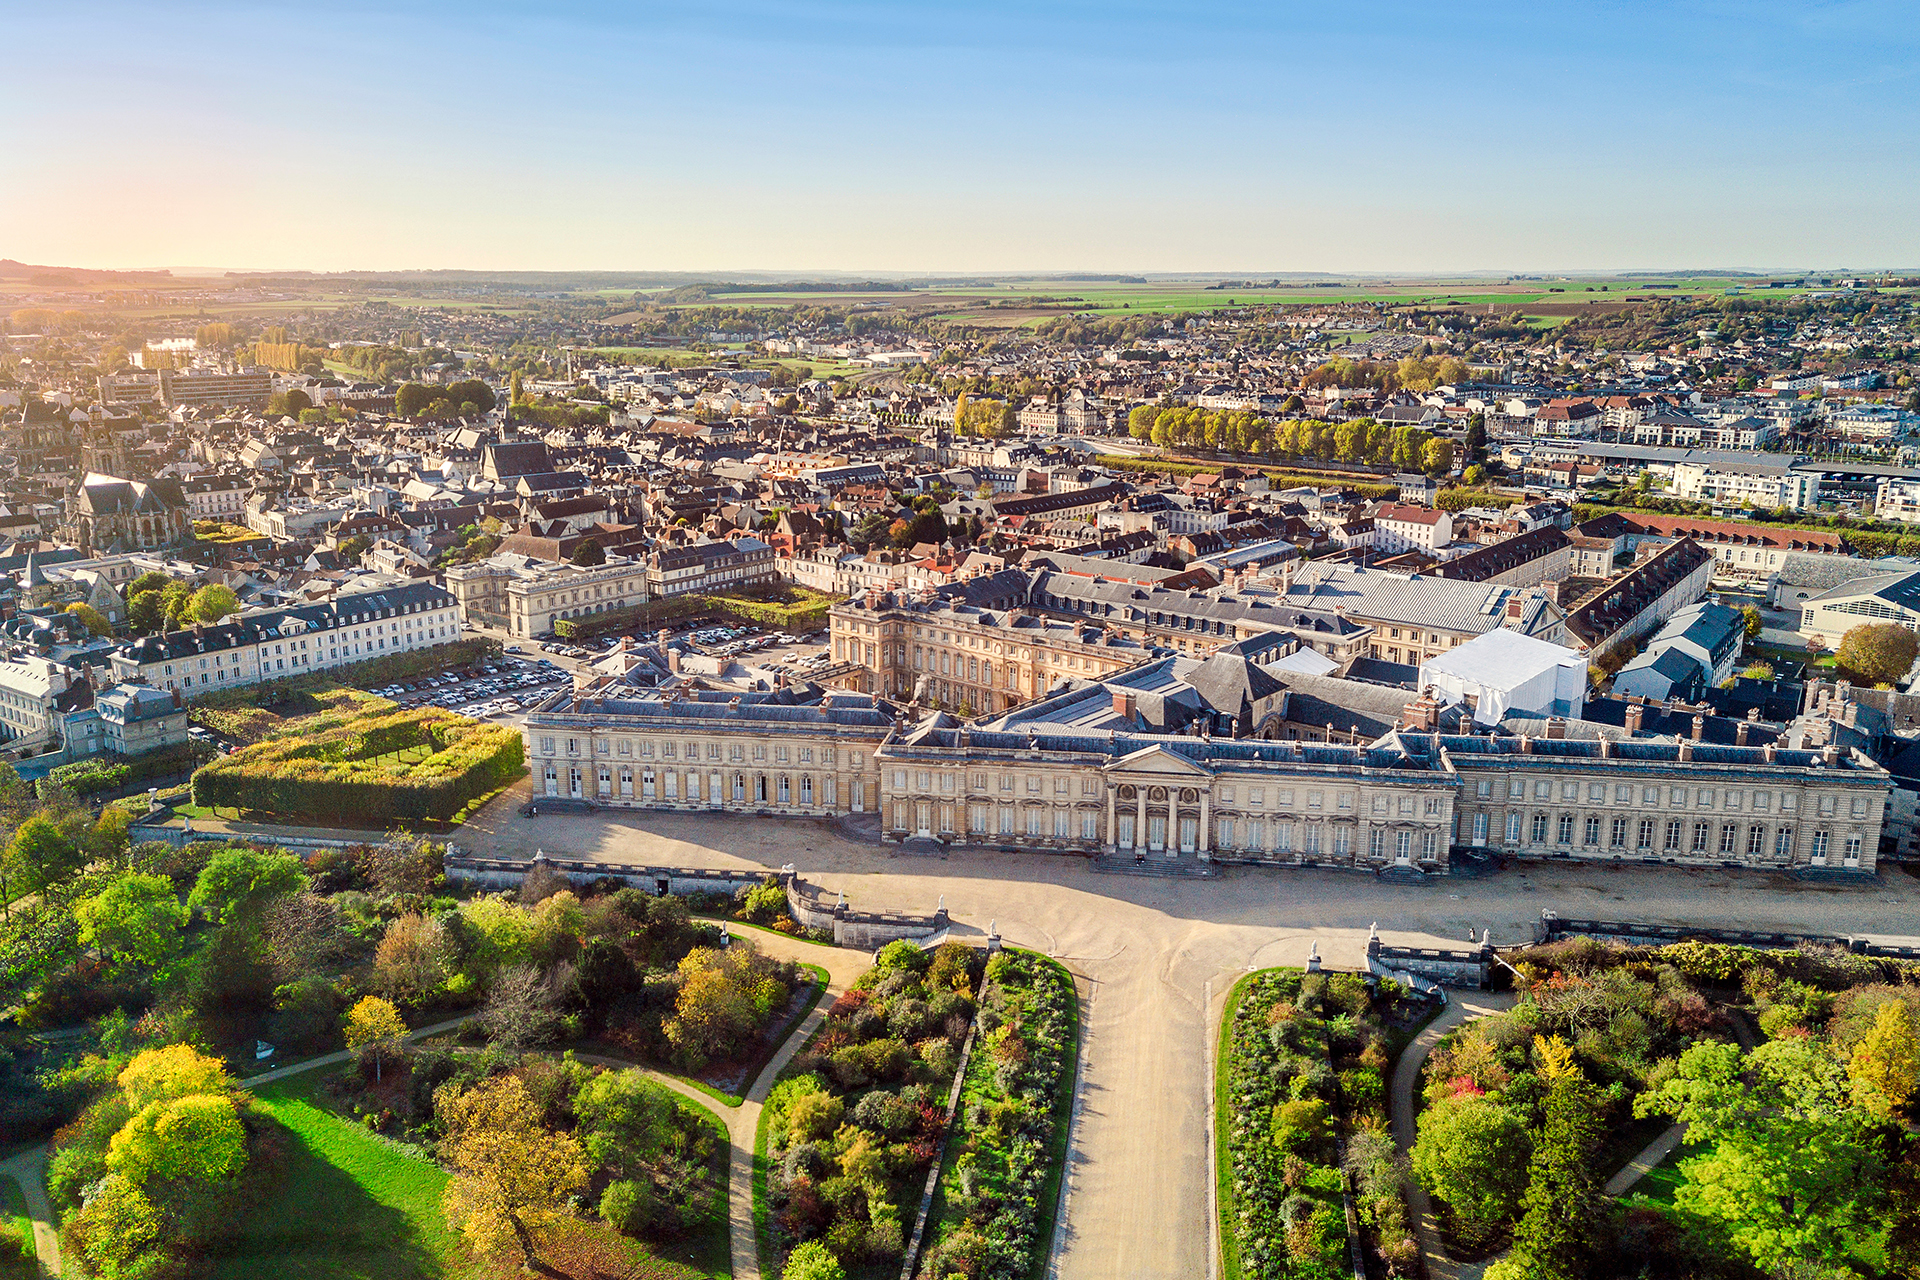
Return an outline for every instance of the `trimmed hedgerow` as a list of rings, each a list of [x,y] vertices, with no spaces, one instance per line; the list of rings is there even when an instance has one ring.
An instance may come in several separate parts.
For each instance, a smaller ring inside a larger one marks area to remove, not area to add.
[[[191,743],[181,743],[129,758],[94,757],[53,768],[47,776],[47,781],[82,796],[134,785],[152,778],[176,775],[190,770],[205,751]]]
[[[509,783],[521,772],[525,750],[519,732],[431,708],[404,710],[377,698],[343,703],[319,714],[291,722],[270,739],[208,764],[193,776],[194,804],[367,824],[400,819],[449,819],[472,801]]]

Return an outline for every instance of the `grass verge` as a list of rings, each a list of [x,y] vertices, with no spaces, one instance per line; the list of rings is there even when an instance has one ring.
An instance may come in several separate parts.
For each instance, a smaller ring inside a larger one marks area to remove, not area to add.
[[[17,1241],[0,1236],[0,1277],[4,1280],[36,1280],[39,1274],[32,1221],[28,1213],[23,1190],[17,1180],[9,1175],[0,1175],[0,1225],[9,1226],[17,1235]]]
[[[1224,1280],[1242,1280],[1237,1237],[1231,1228],[1233,1198],[1232,1157],[1225,1135],[1232,1131],[1229,1110],[1230,1084],[1231,1032],[1238,1009],[1243,1002],[1254,972],[1242,976],[1228,992],[1217,1032],[1214,1066],[1215,1201],[1216,1219],[1211,1228],[1216,1234],[1221,1271]]]

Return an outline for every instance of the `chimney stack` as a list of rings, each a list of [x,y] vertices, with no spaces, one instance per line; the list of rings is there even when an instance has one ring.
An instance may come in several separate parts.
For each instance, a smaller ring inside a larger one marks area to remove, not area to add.
[[[667,651],[668,669],[670,674],[676,675],[680,673],[682,656],[680,650],[669,647]]]
[[[1136,716],[1136,694],[1131,690],[1115,688],[1111,691],[1113,712],[1131,722]]]
[[[1678,757],[1681,762],[1687,762],[1693,760],[1693,740],[1684,738],[1679,741],[1679,748]]]
[[[1763,746],[1764,761],[1770,764],[1775,762],[1777,751],[1775,742],[1769,742]]]
[[[1625,711],[1625,727],[1630,734],[1636,735],[1641,732],[1643,721],[1643,707],[1636,702],[1628,706]]]
[[[1692,718],[1691,737],[1693,741],[1698,742],[1703,741],[1705,722],[1705,715],[1696,713]]]
[[[1821,749],[1821,758],[1823,763],[1830,766],[1839,763],[1841,756],[1841,750],[1838,744],[1830,740]]]
[[[1519,749],[1522,754],[1532,754],[1532,738],[1528,735],[1524,733],[1519,736]]]
[[[1750,727],[1748,721],[1740,721],[1736,727],[1736,745],[1743,747],[1749,745],[1749,737]]]
[[[1557,740],[1567,738],[1567,720],[1563,717],[1555,716],[1548,719],[1546,737]]]

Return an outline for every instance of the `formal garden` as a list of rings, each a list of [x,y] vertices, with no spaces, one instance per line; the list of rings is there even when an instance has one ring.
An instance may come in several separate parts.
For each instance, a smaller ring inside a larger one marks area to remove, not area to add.
[[[264,739],[206,765],[193,775],[193,805],[209,810],[235,810],[329,823],[378,827],[394,821],[451,820],[510,784],[523,773],[524,746],[520,732],[508,726],[484,723],[429,706],[405,710],[388,701],[345,689],[317,695],[321,710],[285,721]]]
[[[878,1277],[897,1273],[945,1122],[946,1101],[974,1015],[986,957],[976,949],[949,942],[928,953],[908,941],[882,947],[872,968],[835,1001],[816,1036],[789,1063],[763,1104],[755,1155],[754,1214],[764,1275]]]
[[[1274,969],[1249,974],[1228,993],[1215,1067],[1216,1151],[1222,1272],[1230,1280],[1349,1277],[1351,1249],[1343,1195],[1350,1184],[1368,1274],[1402,1277],[1419,1275],[1419,1255],[1404,1197],[1408,1171],[1389,1131],[1387,1085],[1394,1059],[1432,1010],[1425,1001],[1405,997],[1402,987],[1353,974]]]
[[[443,880],[441,846],[411,837],[299,857],[247,845],[127,845],[124,813],[40,807],[5,847],[9,868],[32,870],[31,891],[6,918],[0,972],[14,1020],[0,1068],[0,1125],[13,1139],[51,1138],[51,1184],[73,1273],[112,1278],[181,1275],[507,1275],[529,1262],[550,1275],[690,1276],[728,1274],[727,1133],[714,1112],[646,1077],[649,1066],[713,1094],[739,1090],[817,997],[824,975],[773,959],[689,914],[684,903],[604,882],[576,889],[538,871],[517,893],[461,893]],[[248,1084],[265,1069],[346,1046],[351,1061]]]
[[[1832,949],[1763,950],[1692,941],[1657,947],[1612,945],[1581,938],[1515,953],[1519,999],[1508,1012],[1464,1024],[1435,1049],[1425,1065],[1413,1174],[1432,1193],[1447,1249],[1458,1258],[1490,1261],[1488,1279],[1623,1277],[1828,1280],[1920,1275],[1920,1146],[1913,1103],[1920,1078],[1920,966]],[[1618,1195],[1607,1195],[1607,1181],[1673,1124],[1685,1124],[1684,1143],[1667,1161]]]
[[[1036,1280],[1043,1276],[1057,1210],[1073,1100],[1078,1034],[1078,1012],[1072,977],[1058,961],[1025,950],[1007,950],[989,960],[981,990],[977,1037],[968,1063],[925,1235],[919,1275],[931,1280],[960,1275],[975,1280]]]

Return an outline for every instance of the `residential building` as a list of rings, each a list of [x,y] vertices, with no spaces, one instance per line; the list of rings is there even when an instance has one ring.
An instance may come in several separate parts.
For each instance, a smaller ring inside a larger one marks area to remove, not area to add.
[[[1705,596],[1713,577],[1714,557],[1690,539],[1684,539],[1657,551],[1597,595],[1584,602],[1565,618],[1571,644],[1586,653],[1590,662],[1598,664],[1663,625],[1672,616]]]
[[[122,756],[135,756],[188,742],[188,710],[179,692],[138,684],[121,684],[98,695],[93,701],[103,732],[102,749]]]
[[[1669,491],[1682,498],[1750,508],[1785,508],[1800,510],[1817,504],[1820,478],[1817,471],[1795,468],[1792,459],[1757,454],[1753,463],[1683,461],[1675,464]]]
[[[1566,643],[1565,617],[1549,592],[1539,589],[1455,580],[1421,574],[1401,574],[1370,568],[1316,562],[1301,567],[1285,596],[1287,602],[1318,611],[1332,611],[1347,623],[1364,625],[1368,632],[1363,656],[1415,666],[1492,630],[1504,628],[1556,644]]]
[[[654,596],[666,596],[774,581],[778,577],[772,546],[756,538],[744,535],[729,541],[712,541],[679,546],[663,546],[646,556],[647,592]]]
[[[1386,504],[1375,511],[1373,517],[1375,532],[1373,547],[1386,555],[1414,549],[1436,555],[1452,540],[1452,516],[1444,510],[1400,504]]]
[[[234,688],[449,644],[459,640],[459,618],[454,597],[429,581],[396,580],[313,604],[246,611],[217,624],[153,635],[130,642],[110,658],[115,681],[142,683],[188,696]]]

